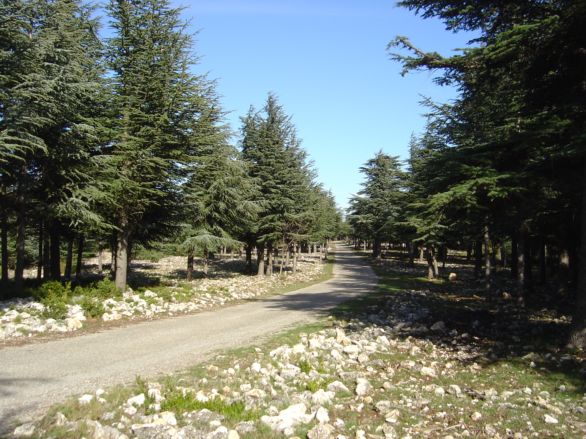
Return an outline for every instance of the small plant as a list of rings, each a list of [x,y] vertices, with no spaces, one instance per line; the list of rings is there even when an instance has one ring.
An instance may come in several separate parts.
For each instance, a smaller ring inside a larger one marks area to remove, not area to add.
[[[324,383],[318,380],[315,380],[307,382],[306,387],[307,390],[313,393],[321,389],[323,389],[324,385]]]
[[[307,374],[308,373],[312,370],[312,367],[310,363],[306,360],[301,360],[298,364],[298,366],[302,372]]]
[[[184,395],[180,392],[173,392],[161,403],[161,411],[172,411],[177,413],[181,413],[206,409],[221,414],[227,419],[231,421],[245,421],[258,419],[259,415],[253,411],[246,410],[244,402],[236,401],[229,404],[224,403],[218,399],[214,399],[204,402],[198,401],[191,392]]]
[[[87,316],[91,318],[97,318],[101,317],[104,313],[105,309],[101,301],[97,300],[94,298],[84,295],[81,299],[79,303],[82,308]]]

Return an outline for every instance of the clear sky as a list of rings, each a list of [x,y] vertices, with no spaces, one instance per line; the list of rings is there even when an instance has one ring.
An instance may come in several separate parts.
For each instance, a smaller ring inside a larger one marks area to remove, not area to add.
[[[406,9],[396,7],[393,0],[174,0],[174,5],[182,5],[193,29],[198,31],[196,50],[202,59],[197,70],[209,72],[210,77],[218,79],[218,88],[225,109],[231,112],[228,118],[233,130],[240,130],[240,116],[245,114],[250,105],[261,108],[268,92],[274,92],[287,113],[292,116],[305,149],[313,160],[324,188],[332,190],[340,207],[346,207],[349,196],[358,191],[361,179],[358,168],[379,150],[406,159],[409,136],[423,130],[425,109],[419,104],[423,95],[442,102],[455,96],[454,90],[434,85],[431,73],[423,72],[400,77],[400,65],[389,60],[385,45],[396,35],[406,35],[420,48],[449,55],[453,48],[463,48],[471,36],[447,32],[439,21],[422,20]]]

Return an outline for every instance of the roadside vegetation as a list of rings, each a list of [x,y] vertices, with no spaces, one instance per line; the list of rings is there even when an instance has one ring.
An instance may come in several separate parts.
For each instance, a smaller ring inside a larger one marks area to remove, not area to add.
[[[210,265],[208,274],[192,281],[178,280],[176,272],[184,270],[184,258],[162,258],[159,263],[142,262],[135,272],[138,283],[135,289],[128,288],[124,293],[120,292],[112,281],[105,279],[76,286],[55,281],[44,282],[39,287],[26,289],[24,298],[0,302],[0,342],[13,343],[22,343],[42,336],[46,338],[60,334],[65,335],[82,330],[87,331],[104,327],[116,321],[123,321],[151,319],[209,310],[271,295],[280,294],[327,280],[332,276],[333,264],[333,255],[329,254],[325,259],[320,254],[310,255],[303,254],[297,264],[297,271],[293,274],[288,267],[283,273],[272,276],[250,276],[246,271],[246,261],[236,259],[214,260]]]

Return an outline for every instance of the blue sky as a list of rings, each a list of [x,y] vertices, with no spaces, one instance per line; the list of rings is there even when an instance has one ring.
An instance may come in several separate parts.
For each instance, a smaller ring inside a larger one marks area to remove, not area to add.
[[[195,48],[201,60],[197,70],[209,72],[210,77],[218,79],[218,88],[232,128],[237,131],[240,125],[239,119],[251,105],[261,108],[268,92],[274,92],[287,113],[292,116],[305,149],[313,160],[324,188],[332,190],[340,207],[346,207],[349,196],[358,191],[361,180],[358,168],[379,150],[406,159],[409,136],[423,130],[425,109],[419,104],[423,95],[444,102],[456,95],[454,90],[434,85],[432,73],[424,72],[400,76],[401,66],[389,60],[385,45],[396,35],[406,35],[420,48],[448,54],[455,48],[463,48],[471,36],[449,33],[439,21],[422,20],[406,9],[395,7],[395,1],[379,0],[208,0],[186,1],[174,0],[173,4],[185,6],[184,17],[190,19],[192,30],[199,30]]]

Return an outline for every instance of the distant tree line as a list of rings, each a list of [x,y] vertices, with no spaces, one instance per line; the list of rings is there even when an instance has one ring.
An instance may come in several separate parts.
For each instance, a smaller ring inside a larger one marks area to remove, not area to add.
[[[520,297],[530,301],[536,286],[552,279],[573,298],[574,312],[571,345],[586,348],[586,31],[586,1],[541,1],[527,0],[511,2],[449,0],[404,0],[399,3],[425,17],[438,17],[450,31],[474,31],[479,35],[472,47],[448,58],[418,49],[405,37],[397,37],[390,45],[390,50],[401,50],[390,55],[404,65],[404,73],[421,69],[441,72],[436,82],[456,86],[460,97],[448,104],[427,103],[430,111],[426,130],[420,136],[412,138],[407,169],[403,169],[397,158],[380,153],[361,169],[366,178],[362,191],[352,201],[349,219],[355,239],[369,242],[375,257],[380,256],[380,242],[404,243],[413,257],[417,249],[424,249],[431,278],[438,275],[438,255],[443,259],[448,248],[466,251],[474,258],[476,275],[485,279],[487,291],[492,291],[493,274],[499,266],[507,267],[517,283]]]
[[[253,110],[243,119],[241,151],[230,144],[231,132],[226,125],[213,80],[194,73],[193,39],[178,9],[171,7],[168,0],[109,0],[106,9],[112,30],[111,37],[101,39],[93,8],[80,0],[1,0],[0,5],[0,188],[1,278],[3,287],[23,288],[25,267],[36,266],[38,280],[70,280],[75,271],[80,275],[83,251],[90,246],[97,251],[112,249],[112,275],[118,288],[124,290],[134,248],[166,240],[177,242],[187,258],[187,276],[192,277],[194,255],[203,256],[205,272],[208,258],[221,248],[246,246],[249,262],[254,248],[258,252],[258,274],[271,274],[276,253],[296,255],[299,245],[322,244],[337,235],[341,220],[331,194],[320,187],[295,134],[295,127],[271,94],[261,112]],[[9,268],[15,271],[9,280]]]

